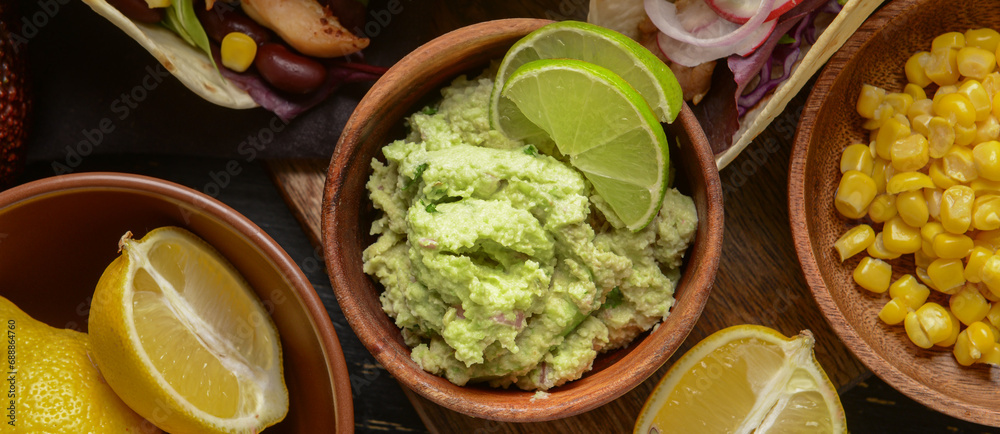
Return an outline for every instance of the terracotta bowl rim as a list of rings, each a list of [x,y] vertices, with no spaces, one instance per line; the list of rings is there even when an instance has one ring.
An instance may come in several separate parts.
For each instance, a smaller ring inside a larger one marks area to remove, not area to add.
[[[723,212],[721,186],[715,161],[704,135],[689,108],[685,105],[681,116],[698,128],[687,134],[700,136],[703,141],[691,140],[696,144],[695,153],[699,167],[686,169],[692,182],[696,181],[696,171],[706,180],[705,191],[707,209],[703,210],[709,222],[707,231],[698,234],[698,242],[706,248],[701,268],[702,274],[685,273],[682,279],[687,280],[685,290],[693,293],[686,308],[697,313],[690,318],[679,316],[677,329],[684,332],[682,336],[657,337],[656,347],[639,348],[599,372],[607,372],[612,367],[641,356],[655,361],[655,367],[644,372],[631,372],[621,367],[621,381],[607,383],[616,389],[614,396],[602,401],[580,393],[569,403],[548,406],[545,399],[536,400],[529,405],[520,405],[512,398],[535,393],[522,391],[513,386],[509,389],[488,389],[489,398],[470,399],[451,396],[446,399],[442,397],[452,388],[452,393],[468,388],[487,390],[484,386],[456,386],[437,376],[409,365],[409,348],[405,348],[405,360],[385,348],[398,346],[377,332],[368,330],[377,328],[376,315],[386,316],[384,312],[370,312],[352,294],[358,288],[350,288],[342,281],[344,272],[338,258],[342,248],[334,241],[335,209],[331,204],[339,201],[341,187],[348,175],[346,171],[364,139],[353,141],[347,137],[361,130],[377,106],[376,101],[393,90],[384,89],[379,85],[410,73],[412,69],[408,62],[426,53],[435,53],[449,48],[448,42],[487,32],[492,36],[510,36],[512,28],[536,27],[551,21],[534,19],[502,19],[483,22],[460,28],[434,39],[413,51],[389,70],[372,88],[349,119],[331,160],[324,190],[322,221],[323,247],[331,283],[340,305],[353,330],[379,362],[406,387],[437,404],[473,417],[510,422],[545,421],[579,414],[616,399],[644,381],[669,359],[693,328],[708,298],[718,267],[722,242],[722,226]],[[644,342],[653,337],[654,331],[632,344]],[[448,385],[435,385],[434,379],[442,380]],[[344,157],[344,165],[338,166],[338,157]],[[559,387],[549,392],[558,393]],[[676,304],[670,312],[679,309]],[[674,348],[666,348],[669,342]]]
[[[789,168],[789,215],[792,234],[798,258],[811,292],[826,319],[837,334],[856,357],[875,374],[896,389],[918,402],[939,412],[975,423],[1000,426],[1000,410],[988,408],[967,402],[954,400],[901,371],[894,365],[878,354],[848,321],[827,286],[811,244],[810,224],[806,211],[806,170],[809,165],[809,144],[812,139],[813,127],[825,102],[819,95],[828,95],[838,80],[847,80],[847,74],[840,74],[845,65],[849,64],[859,52],[865,49],[869,41],[879,36],[882,28],[893,28],[890,21],[930,0],[896,0],[889,3],[872,15],[842,46],[820,73],[805,105],[796,131]],[[885,25],[879,28],[878,23]]]
[[[291,292],[306,309],[310,322],[322,345],[321,349],[330,377],[330,385],[333,390],[338,432],[354,432],[353,399],[346,361],[331,320],[313,287],[300,269],[279,244],[248,218],[222,202],[202,192],[170,181],[143,175],[114,172],[83,172],[53,176],[32,181],[0,191],[0,211],[28,200],[43,199],[53,195],[96,190],[117,190],[148,194],[158,199],[172,199],[189,205],[210,217],[230,227],[254,245],[275,265],[291,284]]]

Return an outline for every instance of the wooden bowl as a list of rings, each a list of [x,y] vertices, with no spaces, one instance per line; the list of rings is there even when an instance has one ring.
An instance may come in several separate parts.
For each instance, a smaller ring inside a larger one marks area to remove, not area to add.
[[[700,220],[696,241],[689,251],[670,317],[655,331],[641,336],[627,348],[598,357],[592,370],[582,378],[552,390],[547,398],[534,400],[534,392],[469,385],[462,387],[424,371],[410,358],[410,350],[402,339],[400,330],[383,311],[379,298],[382,287],[362,271],[362,250],[375,240],[368,233],[376,214],[364,186],[372,172],[371,162],[392,139],[403,137],[402,120],[438,94],[437,89],[462,73],[478,74],[491,59],[499,59],[516,40],[549,21],[529,19],[511,19],[480,23],[451,32],[424,45],[400,61],[372,87],[347,122],[330,164],[325,190],[322,225],[324,251],[330,279],[341,308],[356,334],[380,363],[404,385],[440,405],[474,417],[505,421],[541,421],[570,416],[592,409],[617,398],[644,380],[665,362],[687,336],[701,312],[717,271],[722,235],[722,198],[718,175],[710,148],[692,112],[685,108],[678,121],[668,127],[667,137],[679,139],[679,148],[670,152],[677,169],[677,187],[694,198]]]
[[[280,246],[247,218],[207,195],[173,183],[143,176],[112,173],[84,173],[41,179],[0,193],[0,293],[33,317],[52,326],[86,331],[91,298],[102,272],[118,255],[117,241],[129,229],[138,239],[151,229],[167,225],[180,226],[195,233],[219,250],[245,277],[273,317],[281,339],[285,379],[290,397],[289,413],[283,421],[267,429],[267,433],[354,432],[352,393],[345,360],[329,316],[306,277]]]
[[[985,26],[1000,28],[1000,3],[993,0],[971,0],[958,2],[945,0],[897,0],[888,4],[869,19],[834,56],[818,78],[804,109],[796,135],[790,166],[789,211],[794,242],[806,279],[819,306],[839,336],[862,362],[883,380],[920,403],[946,414],[977,423],[1000,426],[1000,402],[997,398],[997,382],[1000,372],[981,365],[962,367],[956,363],[950,349],[921,349],[909,341],[902,326],[888,326],[876,317],[878,312],[889,299],[887,294],[873,294],[857,286],[852,279],[852,271],[864,254],[857,255],[841,264],[832,244],[848,229],[860,222],[842,218],[835,209],[833,199],[840,180],[839,161],[842,149],[850,143],[868,143],[868,136],[854,107],[862,84],[872,84],[893,91],[901,91],[906,82],[902,64],[917,50],[928,50],[932,39],[941,33]],[[915,273],[911,254],[892,261],[894,278]],[[947,297],[933,291],[932,299],[947,306]]]

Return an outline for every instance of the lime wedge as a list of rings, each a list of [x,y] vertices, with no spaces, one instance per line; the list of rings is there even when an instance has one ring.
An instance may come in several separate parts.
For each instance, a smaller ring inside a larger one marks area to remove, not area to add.
[[[491,126],[498,129],[503,116],[517,117],[517,113],[508,113],[499,109],[497,95],[514,70],[528,62],[539,59],[570,58],[593,63],[608,69],[620,76],[641,94],[661,122],[673,122],[679,114],[682,104],[682,90],[670,69],[647,49],[628,37],[614,31],[588,23],[573,21],[562,21],[542,27],[527,35],[512,46],[500,64],[493,91],[490,110]],[[524,136],[515,136],[501,130],[510,137],[537,144],[542,136],[538,130],[519,129]],[[524,123],[523,118],[514,121]]]
[[[569,158],[569,163],[582,172],[628,228],[635,231],[645,227],[659,211],[665,190],[669,160],[667,141],[663,129],[656,116],[640,94],[623,79],[606,68],[575,59],[543,59],[529,62],[516,69],[510,76],[499,95],[500,105],[507,112],[519,112],[521,116],[516,118],[500,118],[500,127],[517,135],[533,134],[539,130],[554,143],[559,152]]]

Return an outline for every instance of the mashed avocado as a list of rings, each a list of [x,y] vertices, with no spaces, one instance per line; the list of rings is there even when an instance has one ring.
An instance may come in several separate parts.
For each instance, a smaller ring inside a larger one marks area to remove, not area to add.
[[[394,318],[420,367],[460,385],[476,381],[504,387],[514,384],[525,390],[546,390],[582,376],[600,352],[621,347],[668,316],[683,254],[694,237],[698,219],[692,200],[673,189],[667,192],[659,216],[637,234],[625,229],[580,173],[564,163],[489,128],[488,105],[493,80],[459,78],[444,90],[438,107],[413,114],[408,120],[410,135],[383,148],[386,163],[372,160],[373,173],[367,185],[374,206],[384,212],[370,230],[380,238],[363,252],[364,270],[383,284],[382,304],[385,312]]]

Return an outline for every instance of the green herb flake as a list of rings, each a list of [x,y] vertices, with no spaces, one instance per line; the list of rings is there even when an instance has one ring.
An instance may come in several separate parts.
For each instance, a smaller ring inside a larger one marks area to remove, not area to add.
[[[528,145],[523,148],[523,152],[527,155],[532,156],[537,156],[538,154],[538,150],[532,145]]]
[[[421,111],[421,113],[429,116],[432,115],[436,114],[438,112],[437,108],[432,107],[428,106],[425,106]]]
[[[429,213],[435,213],[437,212],[435,203],[429,203],[431,204],[427,204],[425,208],[425,211]]]
[[[623,299],[623,295],[621,292],[620,288],[616,286],[612,291],[607,294],[603,307],[612,308],[618,307],[622,303]]]
[[[416,167],[415,172],[413,178],[407,181],[404,186],[402,190],[407,190],[419,180],[424,172],[428,167],[428,163],[422,163]]]
[[[778,44],[792,44],[796,42],[796,40],[791,36],[787,34],[785,34],[779,39]]]

